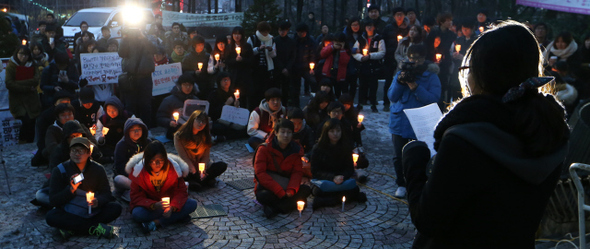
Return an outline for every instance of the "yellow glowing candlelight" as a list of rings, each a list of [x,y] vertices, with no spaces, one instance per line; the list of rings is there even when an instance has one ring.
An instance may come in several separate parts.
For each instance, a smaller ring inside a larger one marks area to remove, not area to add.
[[[355,164],[356,164],[358,160],[359,156],[359,154],[354,153],[353,155],[352,153],[353,161]]]
[[[237,92],[234,92],[235,99],[239,99],[240,97],[240,91],[238,90],[235,91]]]
[[[163,196],[162,201],[165,209],[166,208],[170,205],[170,197],[164,197]]]
[[[403,39],[403,36],[402,35],[398,35],[397,38],[398,43],[401,39]]]
[[[479,28],[480,33],[484,32],[484,28],[485,27],[481,26]]]
[[[104,137],[105,136],[106,136],[109,131],[109,128],[105,127],[104,126],[102,132]]]
[[[358,116],[358,122],[361,123],[362,123],[364,119],[364,115],[360,114]]]
[[[315,63],[311,62],[310,64],[309,62],[309,66],[311,70],[313,70],[315,66]]]
[[[461,50],[461,46],[462,45],[458,44],[456,45],[455,46],[456,52],[460,52]]]
[[[219,54],[215,54],[214,56],[216,61],[219,61],[220,55]]]
[[[92,192],[87,192],[86,195],[87,201],[89,204],[93,201],[94,197],[94,193]]]
[[[368,49],[363,49],[362,51],[364,56],[366,56],[368,53]]]
[[[179,117],[179,113],[178,112],[174,112],[173,115],[174,120],[177,121],[178,121]]]
[[[26,45],[27,43],[27,42],[24,38],[22,41],[22,45]]]
[[[203,63],[202,62],[198,62],[198,70],[200,71],[202,68],[203,67]]]
[[[94,146],[92,143],[90,146],[90,152],[92,155]]]
[[[347,197],[343,196],[342,201],[342,212],[344,212],[344,209],[346,198]]]
[[[297,208],[300,212],[301,211],[304,209],[305,202],[303,201],[298,201],[297,204]]]
[[[200,163],[198,164],[199,170],[202,174],[205,170],[205,163]]]
[[[96,132],[96,127],[92,126],[94,127],[90,127],[89,129],[92,136],[94,136]]]
[[[241,47],[236,47],[235,49],[237,54],[240,55],[241,53]]]
[[[442,58],[442,54],[438,53],[434,56],[436,56],[436,61],[439,62],[440,62],[440,61]]]

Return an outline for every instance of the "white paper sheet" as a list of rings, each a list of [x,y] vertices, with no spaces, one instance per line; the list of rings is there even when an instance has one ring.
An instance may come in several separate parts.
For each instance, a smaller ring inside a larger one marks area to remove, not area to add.
[[[409,121],[416,136],[418,141],[422,141],[426,143],[431,152],[431,157],[435,155],[436,153],[433,146],[435,140],[433,134],[434,136],[434,130],[442,116],[442,114],[437,104],[433,103],[424,107],[409,109],[405,109],[404,111]]]

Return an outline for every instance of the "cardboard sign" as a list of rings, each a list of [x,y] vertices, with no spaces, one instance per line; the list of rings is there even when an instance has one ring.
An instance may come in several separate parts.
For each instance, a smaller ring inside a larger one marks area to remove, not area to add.
[[[238,108],[233,106],[228,105],[224,105],[222,111],[220,118],[222,120],[224,120],[233,123],[245,126],[248,124],[250,112],[246,109],[242,108]]]
[[[182,74],[182,67],[180,62],[176,63],[161,65],[155,67],[155,71],[152,74],[153,88],[152,92],[152,96],[162,95],[170,92],[175,85],[175,83]]]
[[[186,117],[189,117],[193,112],[198,110],[201,111],[208,113],[209,106],[209,102],[205,100],[199,100],[189,99],[184,102],[183,111],[182,115]]]
[[[118,83],[118,76],[122,73],[122,69],[121,64],[122,59],[117,53],[113,52],[111,53],[88,53],[80,54],[81,71],[83,76],[88,80],[89,85],[103,84]]]
[[[2,131],[0,134],[0,146],[6,147],[18,144],[19,140],[19,135],[22,124],[20,120],[15,120],[9,111],[0,111],[0,118],[2,127]]]

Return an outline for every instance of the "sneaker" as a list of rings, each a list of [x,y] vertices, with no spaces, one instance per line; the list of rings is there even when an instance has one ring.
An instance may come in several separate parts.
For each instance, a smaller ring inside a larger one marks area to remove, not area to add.
[[[383,109],[384,112],[389,112],[390,110],[390,106],[389,105],[385,105]]]
[[[357,202],[361,203],[365,203],[367,200],[366,194],[362,192],[359,192],[357,196]]]
[[[65,240],[67,240],[72,236],[75,234],[71,231],[69,230],[58,229],[62,238]]]
[[[395,197],[400,198],[404,198],[406,194],[406,188],[404,187],[398,187],[394,195]]]
[[[100,238],[103,237],[107,238],[109,239],[113,237],[113,232],[114,230],[112,226],[101,223],[100,223],[96,226],[90,227],[88,232],[89,232],[90,235],[94,235]]]
[[[374,105],[372,105],[371,108],[372,112],[377,113],[378,111],[377,107]]]
[[[155,231],[157,228],[156,223],[153,221],[149,221],[151,222],[143,222],[142,225],[142,229],[145,235],[146,234],[147,234],[151,232],[151,231]]]
[[[265,216],[267,219],[271,219],[277,216],[278,214],[278,212],[270,206],[266,205],[263,206],[263,211]]]

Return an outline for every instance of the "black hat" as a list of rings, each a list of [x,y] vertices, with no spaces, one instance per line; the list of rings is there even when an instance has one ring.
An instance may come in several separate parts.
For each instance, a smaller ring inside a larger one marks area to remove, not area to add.
[[[93,103],[95,100],[95,94],[91,87],[84,87],[80,90],[79,97],[79,98],[82,104]]]

